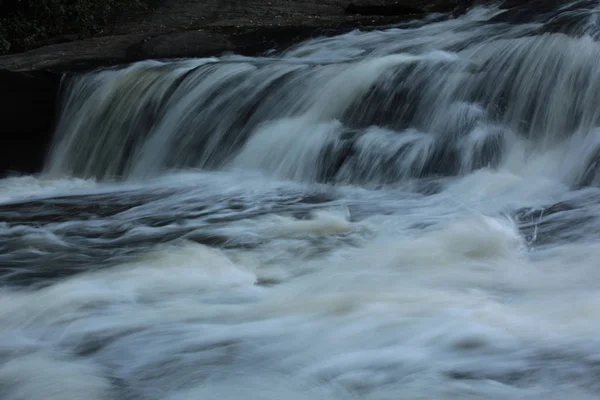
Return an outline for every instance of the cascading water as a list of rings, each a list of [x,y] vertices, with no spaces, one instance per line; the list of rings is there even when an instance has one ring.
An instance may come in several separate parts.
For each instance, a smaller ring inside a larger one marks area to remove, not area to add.
[[[600,110],[594,106],[600,86],[600,45],[593,36],[575,37],[564,34],[538,34],[538,26],[492,26],[481,24],[489,16],[484,13],[478,18],[445,22],[415,28],[350,34],[342,37],[306,43],[274,59],[224,59],[138,64],[122,70],[111,70],[75,78],[68,86],[65,110],[48,168],[50,174],[72,173],[77,176],[103,178],[146,178],[174,168],[216,169],[239,168],[261,169],[282,178],[355,183],[388,183],[427,176],[465,174],[484,167],[513,168],[511,153],[529,147],[533,158],[556,148],[564,156],[549,167],[568,173],[569,184],[588,183],[587,167],[596,160],[596,131]],[[568,160],[571,147],[576,146],[576,160]],[[322,54],[325,49],[332,51],[326,61]]]
[[[258,58],[236,56],[170,61],[151,61],[66,78],[62,111],[46,167],[41,175],[0,180],[0,399],[65,399],[189,400],[202,398],[249,399],[598,399],[600,346],[596,333],[600,316],[597,256],[600,250],[600,7],[596,1],[505,2],[506,11],[493,4],[479,5],[460,18],[440,15],[371,32],[357,32],[305,42],[276,55]]]

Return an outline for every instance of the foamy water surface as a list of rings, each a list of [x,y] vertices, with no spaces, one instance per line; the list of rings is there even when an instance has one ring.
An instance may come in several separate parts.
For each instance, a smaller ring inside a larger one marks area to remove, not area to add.
[[[570,3],[549,22],[502,23],[497,7],[475,8],[467,16],[312,41],[270,58],[227,57],[220,59],[140,63],[121,70],[102,71],[72,80],[46,170],[39,175],[0,179],[0,398],[5,400],[58,399],[194,400],[199,399],[303,400],[314,399],[597,399],[600,394],[600,306],[600,195],[596,175],[598,151],[600,52],[595,22],[598,6],[579,1]],[[557,19],[568,27],[566,33],[553,31]]]

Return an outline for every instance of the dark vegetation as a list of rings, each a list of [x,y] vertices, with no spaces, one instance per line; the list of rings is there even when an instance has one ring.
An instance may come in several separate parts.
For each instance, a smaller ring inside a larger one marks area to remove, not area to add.
[[[44,45],[81,38],[85,38],[104,33],[108,23],[124,16],[131,15],[138,15],[151,8],[152,2],[148,0],[0,0],[0,54],[4,54],[20,52]]]

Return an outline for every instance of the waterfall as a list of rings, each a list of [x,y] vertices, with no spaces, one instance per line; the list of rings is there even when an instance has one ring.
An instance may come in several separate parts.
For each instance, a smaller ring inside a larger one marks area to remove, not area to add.
[[[466,174],[481,168],[522,168],[543,159],[549,174],[561,174],[568,185],[592,184],[599,152],[598,137],[600,82],[600,44],[593,23],[598,17],[597,9],[569,11],[572,32],[548,32],[547,26],[536,22],[517,25],[499,21],[497,8],[477,8],[461,18],[424,25],[416,24],[367,33],[353,32],[345,35],[303,43],[277,56],[262,58],[228,57],[167,62],[147,61],[121,68],[89,73],[71,78],[65,88],[65,104],[46,170],[47,174],[108,179],[142,179],[176,169],[257,169],[285,179],[366,184],[391,183],[412,178]],[[552,151],[553,162],[546,160]]]

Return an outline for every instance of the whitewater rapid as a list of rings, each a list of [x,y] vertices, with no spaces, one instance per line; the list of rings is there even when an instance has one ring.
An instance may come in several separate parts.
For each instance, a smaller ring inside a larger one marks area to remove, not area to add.
[[[454,399],[597,399],[600,394],[600,268],[600,189],[596,175],[600,150],[600,34],[596,1],[565,2],[526,21],[487,3],[458,18],[440,15],[384,29],[313,40],[261,59],[235,56],[197,60],[152,61],[65,78],[61,114],[45,170],[35,176],[13,176],[0,181],[0,400],[63,399],[107,400]]]

